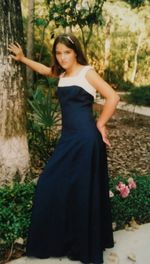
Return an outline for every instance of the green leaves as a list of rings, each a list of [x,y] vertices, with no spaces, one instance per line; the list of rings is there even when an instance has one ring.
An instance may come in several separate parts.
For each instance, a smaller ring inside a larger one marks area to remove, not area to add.
[[[34,22],[37,26],[45,26],[43,27],[47,26],[48,22],[47,20],[40,18],[36,18],[35,17]]]
[[[49,18],[50,20],[54,20],[57,26],[67,27],[68,26],[73,26],[77,25],[82,26],[82,27],[86,25],[89,26],[92,24],[101,24],[102,22],[102,18],[101,14],[102,10],[102,7],[105,1],[106,0],[96,0],[89,3],[89,1],[83,1],[86,3],[83,3],[77,0],[73,0],[69,1],[56,1],[50,1],[49,4]]]
[[[147,1],[144,0],[123,0],[128,3],[134,8],[138,7],[142,5]]]
[[[45,163],[54,150],[56,144],[60,133],[59,132],[61,128],[61,122],[60,107],[56,99],[55,95],[56,79],[46,78],[48,79],[43,79],[38,82],[37,86],[37,90],[33,93],[32,97],[29,101],[29,105],[31,106],[31,110],[29,114],[28,123],[28,139],[31,156],[33,164],[37,164],[41,163]]]
[[[30,220],[31,209],[32,203],[32,199],[35,189],[35,187],[33,183],[25,184],[18,184],[18,183],[11,186],[7,186],[0,188],[0,246],[1,248],[1,243],[8,245],[8,246],[12,244],[17,238],[21,237],[25,237],[26,235]]]
[[[150,106],[150,86],[143,86],[139,87],[135,87],[130,90],[130,93],[125,96],[124,95],[124,99],[128,102],[126,103],[137,105]]]
[[[116,185],[121,181],[125,182],[125,178],[121,177],[118,177],[114,179],[112,177],[110,180],[110,189],[114,194],[115,195],[111,198],[112,210],[112,214],[113,222],[117,222],[117,229],[125,228],[124,227],[124,225],[130,221],[132,217],[134,217],[136,221],[141,222],[139,223],[149,222],[150,220],[150,176],[133,176],[133,178],[137,185],[137,188],[132,190],[129,196],[123,199],[118,193],[116,190]]]
[[[74,27],[78,27],[81,31],[82,39],[84,48],[86,54],[87,45],[89,42],[91,38],[94,25],[103,25],[102,8],[105,1],[105,0],[84,1],[74,0],[61,1],[59,0],[58,1],[52,0],[53,1],[48,1],[49,5],[49,20],[54,22],[57,28],[59,27],[63,27],[64,28],[68,27],[71,29]]]
[[[50,89],[47,94],[43,94],[45,93],[39,89],[37,89],[35,93],[33,95],[33,99],[28,100],[29,103],[33,110],[33,114],[32,114],[34,122],[43,127],[52,129],[53,126],[57,126],[59,121],[60,121],[59,108],[59,104],[53,100],[51,94]]]

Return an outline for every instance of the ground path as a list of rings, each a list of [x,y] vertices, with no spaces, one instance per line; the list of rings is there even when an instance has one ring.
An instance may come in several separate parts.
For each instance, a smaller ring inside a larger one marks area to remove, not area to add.
[[[112,249],[107,249],[105,253],[104,254],[104,264],[134,264],[132,263],[141,264],[149,264],[150,262],[150,252],[149,248],[150,242],[150,223],[147,224],[141,225],[140,224],[139,229],[138,229],[130,231],[123,230],[115,231],[114,233],[115,247]],[[23,257],[22,258],[8,262],[10,264],[81,264],[81,262],[77,261],[70,261],[69,259],[65,258],[51,258],[43,260],[40,259]],[[130,259],[134,259],[135,258],[136,262]]]
[[[127,111],[134,113],[141,114],[141,115],[150,116],[150,107],[143,106],[139,106],[130,104],[125,103],[127,102],[120,101],[118,104],[117,109],[119,109]],[[95,101],[97,102],[96,103],[100,105],[102,104],[102,105],[104,104],[104,100],[103,99],[99,99]]]

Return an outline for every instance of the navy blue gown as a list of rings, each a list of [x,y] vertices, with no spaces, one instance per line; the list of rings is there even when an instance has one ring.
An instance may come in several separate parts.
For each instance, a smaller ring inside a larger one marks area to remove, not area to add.
[[[95,89],[90,85],[86,79],[86,73],[91,66],[84,66],[76,76],[60,78],[57,90],[57,95],[60,102],[62,113],[62,131],[60,139],[51,158],[48,161],[42,173],[39,178],[33,203],[31,222],[27,242],[26,255],[41,258],[58,257],[65,256],[72,260],[78,260],[84,263],[94,263],[98,264],[103,263],[103,249],[113,247],[113,240],[110,203],[109,198],[108,175],[107,166],[106,147],[98,130],[93,116],[92,109],[93,100],[95,95]]]

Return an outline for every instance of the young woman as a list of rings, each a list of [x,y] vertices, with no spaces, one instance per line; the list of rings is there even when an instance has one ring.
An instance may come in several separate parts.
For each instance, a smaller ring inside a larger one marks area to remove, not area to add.
[[[58,257],[65,256],[73,260],[78,260],[84,263],[93,263],[98,264],[103,263],[103,252],[105,248],[113,247],[113,239],[109,196],[108,175],[107,168],[106,145],[111,146],[107,135],[106,124],[113,114],[120,98],[113,89],[102,79],[88,63],[83,53],[79,42],[76,37],[70,34],[61,34],[55,40],[53,48],[54,65],[50,68],[25,57],[19,43],[9,45],[9,51],[13,53],[12,58],[25,64],[38,73],[51,77],[56,76],[59,78],[57,94],[62,110],[62,131],[60,139],[52,156],[48,161],[42,173],[39,178],[34,199],[31,222],[27,243],[27,248],[26,252],[27,256],[34,256],[40,258]],[[97,90],[106,100],[101,114],[96,123],[92,114],[92,106]]]

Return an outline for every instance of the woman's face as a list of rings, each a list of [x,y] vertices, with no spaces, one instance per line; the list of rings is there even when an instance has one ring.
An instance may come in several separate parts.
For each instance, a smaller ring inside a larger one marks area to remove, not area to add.
[[[64,70],[68,70],[70,68],[75,64],[77,63],[77,56],[74,50],[70,48],[68,48],[65,44],[59,43],[56,46],[56,58],[59,64]]]

